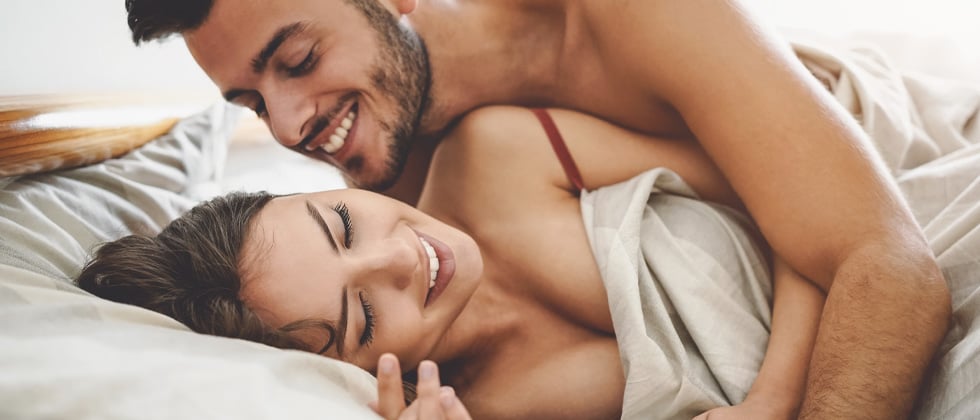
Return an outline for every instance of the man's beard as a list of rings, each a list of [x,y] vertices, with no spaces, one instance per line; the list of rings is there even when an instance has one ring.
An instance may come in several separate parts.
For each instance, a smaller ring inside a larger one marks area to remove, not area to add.
[[[412,29],[400,25],[397,18],[379,4],[377,0],[346,0],[362,12],[375,31],[381,52],[371,71],[372,83],[377,90],[387,95],[395,104],[397,114],[393,120],[379,122],[384,132],[391,133],[384,171],[377,179],[357,180],[360,187],[376,191],[385,190],[394,184],[404,169],[417,130],[430,104],[429,92],[431,84],[431,76],[427,53],[423,40]],[[358,156],[348,161],[347,170],[352,174],[363,170],[364,157]]]

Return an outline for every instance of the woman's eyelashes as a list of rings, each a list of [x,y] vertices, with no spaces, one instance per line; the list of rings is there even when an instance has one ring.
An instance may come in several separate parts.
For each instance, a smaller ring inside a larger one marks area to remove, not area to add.
[[[332,209],[339,215],[344,227],[344,245],[347,249],[351,247],[353,240],[353,224],[346,204],[342,202],[338,202]]]
[[[363,291],[358,294],[364,314],[365,320],[365,326],[359,341],[362,347],[370,344],[374,338],[375,324],[375,313],[373,307],[365,297],[365,293]]]

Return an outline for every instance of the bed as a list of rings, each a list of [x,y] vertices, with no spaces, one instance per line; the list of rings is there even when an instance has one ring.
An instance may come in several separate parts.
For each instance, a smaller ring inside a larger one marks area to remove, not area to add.
[[[0,191],[0,418],[36,419],[49,418],[95,419],[116,418],[164,419],[203,418],[255,419],[274,418],[339,418],[356,420],[378,418],[364,405],[375,397],[373,377],[355,367],[311,354],[275,349],[254,343],[195,334],[172,319],[141,309],[100,300],[72,286],[71,281],[96,244],[133,232],[154,232],[198,201],[231,190],[241,189],[295,192],[343,187],[343,181],[335,171],[277,147],[255,119],[243,115],[241,109],[221,103],[207,106],[146,109],[144,98],[5,98],[0,107]],[[96,116],[121,112],[138,110],[141,117],[119,122],[92,123]]]
[[[373,379],[362,370],[325,358],[296,351],[284,351],[256,344],[196,334],[171,319],[134,307],[99,300],[70,284],[94,245],[131,232],[153,232],[199,200],[236,186],[220,183],[229,143],[242,110],[222,103],[187,114],[187,108],[149,108],[125,98],[7,98],[0,112],[0,147],[6,159],[1,166],[7,177],[0,179],[0,408],[0,418],[153,419],[224,418],[234,419],[315,418],[376,419],[364,403],[373,398]],[[320,167],[321,177],[343,184],[334,171]],[[129,116],[125,122],[100,119],[125,112]],[[247,130],[239,133],[244,149],[250,147]],[[248,182],[244,177],[230,182]]]

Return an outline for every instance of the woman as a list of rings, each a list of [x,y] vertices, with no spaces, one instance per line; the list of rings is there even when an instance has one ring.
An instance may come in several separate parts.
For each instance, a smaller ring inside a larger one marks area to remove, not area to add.
[[[698,145],[640,136],[588,116],[558,110],[547,112],[512,108],[488,108],[471,113],[442,144],[435,155],[417,209],[372,193],[352,189],[290,196],[235,195],[198,206],[155,238],[131,236],[104,246],[79,277],[80,286],[100,296],[153,309],[173,317],[200,332],[249,339],[281,347],[303,349],[353,363],[379,376],[378,412],[388,419],[435,416],[489,418],[612,418],[622,414],[626,380],[607,294],[583,221],[578,192],[618,183],[657,166],[673,169],[703,200],[729,206],[704,205],[705,217],[692,213],[694,224],[710,224],[713,218],[733,219],[730,208],[740,208],[739,200]],[[771,266],[775,283],[772,334],[757,380],[740,386],[749,393],[737,406],[711,410],[712,417],[793,418],[802,399],[806,370],[822,304],[822,293],[779,261],[756,249],[743,264]],[[401,394],[402,367],[406,372],[419,365],[419,398],[406,409]],[[755,238],[754,230],[743,223],[726,224],[740,238]],[[741,348],[687,349],[740,357]],[[676,411],[694,415],[712,406],[701,406]],[[497,171],[499,159],[510,161],[506,172]],[[445,396],[446,406],[435,402]]]

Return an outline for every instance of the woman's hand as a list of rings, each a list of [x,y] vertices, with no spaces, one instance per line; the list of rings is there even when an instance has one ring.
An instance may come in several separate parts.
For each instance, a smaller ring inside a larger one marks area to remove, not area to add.
[[[733,406],[720,407],[709,410],[697,416],[692,420],[737,420],[742,419],[765,420],[783,420],[795,418],[795,414],[777,407],[773,404],[768,404],[764,399],[747,399],[740,404]]]
[[[469,414],[451,387],[441,387],[439,377],[437,365],[430,361],[424,361],[419,365],[417,391],[417,397],[411,405],[406,408],[401,373],[397,357],[387,353],[380,357],[378,367],[378,401],[369,405],[386,420],[411,420],[415,419],[436,420],[472,420]]]

